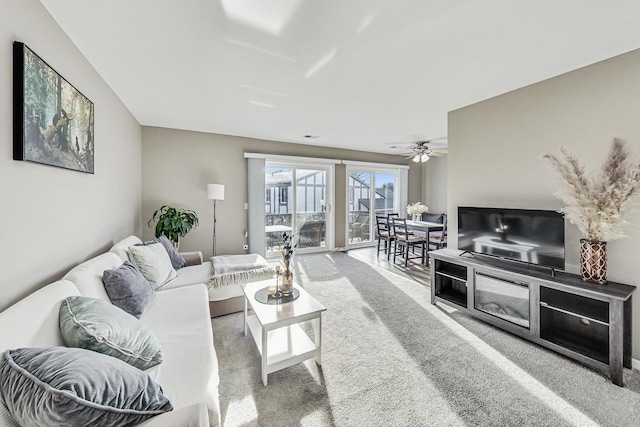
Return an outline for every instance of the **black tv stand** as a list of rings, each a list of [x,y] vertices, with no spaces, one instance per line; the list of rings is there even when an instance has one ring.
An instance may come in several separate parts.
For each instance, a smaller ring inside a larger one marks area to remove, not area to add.
[[[522,263],[515,263],[491,257],[477,256],[463,257],[464,252],[450,249],[430,251],[431,279],[431,304],[444,303],[505,330],[583,363],[591,367],[608,373],[613,383],[623,386],[623,367],[631,368],[631,322],[632,296],[635,286],[612,282],[603,285],[582,281],[580,277],[563,271],[542,269]]]

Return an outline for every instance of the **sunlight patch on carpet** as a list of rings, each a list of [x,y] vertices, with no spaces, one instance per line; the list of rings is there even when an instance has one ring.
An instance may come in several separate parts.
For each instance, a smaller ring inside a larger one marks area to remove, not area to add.
[[[244,425],[249,423],[252,421],[257,419],[257,409],[253,397],[250,395],[239,401],[233,401],[229,403],[225,419],[222,425]]]
[[[339,311],[328,311],[323,322],[332,323],[334,327],[341,323],[352,326],[341,329],[338,335],[323,335],[323,359],[328,362],[323,364],[323,380],[315,367],[305,366],[318,384],[325,384],[331,407],[352,407],[354,401],[367,401],[361,406],[365,411],[372,405],[389,416],[396,412],[402,413],[406,411],[405,404],[409,407],[415,406],[425,396],[429,396],[429,403],[432,408],[430,417],[446,425],[465,425],[464,419],[455,411],[456,402],[450,401],[441,391],[431,378],[421,372],[421,368],[394,333],[381,320],[374,309],[360,293],[350,277],[341,272],[332,256],[326,254],[322,259],[327,262],[316,262],[319,258],[307,260],[306,267],[305,274],[298,276],[304,281],[319,282],[316,270],[321,271],[324,277],[332,277],[332,281],[340,280],[339,301],[349,301],[348,306],[340,307]],[[363,351],[357,341],[364,336],[370,346],[365,350],[377,356],[371,357],[356,356]],[[414,391],[410,396],[397,396],[392,391],[399,387]],[[389,286],[395,286],[399,291],[407,292],[399,285],[389,282]],[[402,385],[397,383],[400,377],[408,383]],[[335,272],[328,272],[336,266]],[[336,339],[340,344],[336,346]]]
[[[307,370],[315,382],[319,386],[323,385],[323,379],[321,376],[315,360],[308,360],[303,362],[304,365]]]
[[[501,370],[508,375],[521,386],[571,424],[582,427],[587,426],[598,426],[599,424],[595,422],[590,418],[529,374],[468,330],[443,313],[432,309],[434,315],[447,327],[453,332],[472,346],[477,351],[493,363]]]

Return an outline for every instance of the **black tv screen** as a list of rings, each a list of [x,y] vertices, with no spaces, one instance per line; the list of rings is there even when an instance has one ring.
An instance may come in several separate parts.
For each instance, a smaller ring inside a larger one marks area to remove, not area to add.
[[[458,249],[465,251],[493,256],[543,266],[561,269],[565,269],[564,222],[564,215],[554,211],[540,210],[469,207],[458,207]]]

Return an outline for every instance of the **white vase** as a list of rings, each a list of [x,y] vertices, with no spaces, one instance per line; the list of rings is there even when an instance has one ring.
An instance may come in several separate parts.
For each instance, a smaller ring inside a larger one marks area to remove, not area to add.
[[[412,219],[414,222],[421,221],[421,215],[419,214],[414,214],[413,216],[412,214]]]

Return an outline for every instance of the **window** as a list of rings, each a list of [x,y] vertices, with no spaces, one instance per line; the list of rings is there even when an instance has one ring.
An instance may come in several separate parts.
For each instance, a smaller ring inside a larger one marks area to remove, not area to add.
[[[287,205],[288,203],[288,187],[280,187],[279,190],[279,203],[282,205]]]

